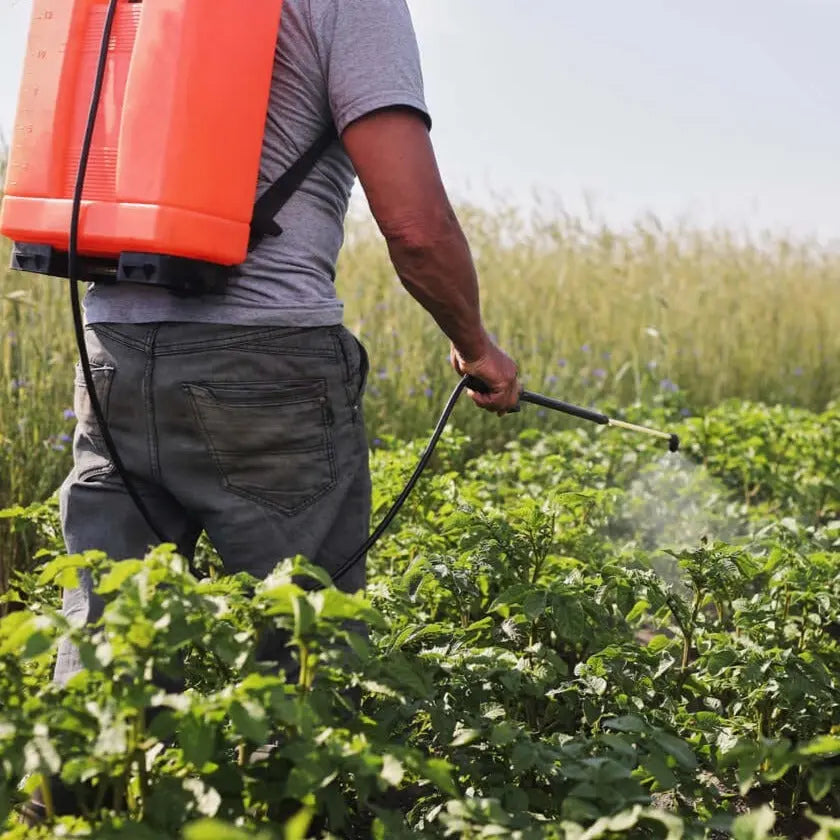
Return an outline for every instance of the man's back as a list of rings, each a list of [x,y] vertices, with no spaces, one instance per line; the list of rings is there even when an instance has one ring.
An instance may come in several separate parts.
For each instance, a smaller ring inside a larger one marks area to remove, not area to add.
[[[366,0],[352,3],[335,0],[285,0],[279,37],[257,191],[258,196],[302,155],[332,122],[340,135],[352,121],[379,108],[408,107],[416,109],[429,124],[416,39],[405,0]],[[334,290],[336,260],[343,242],[343,228],[355,172],[343,145],[335,141],[276,219],[284,234],[263,239],[235,273],[224,296],[187,299],[174,297],[167,290],[126,286],[93,288],[86,298],[87,323],[144,323],[165,321],[314,327],[341,324],[344,309]]]

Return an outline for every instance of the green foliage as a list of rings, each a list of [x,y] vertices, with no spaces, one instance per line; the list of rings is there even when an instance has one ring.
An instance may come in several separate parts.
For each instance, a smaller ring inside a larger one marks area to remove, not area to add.
[[[473,442],[457,431],[445,434],[431,470],[370,559],[366,594],[336,592],[303,558],[289,559],[264,581],[213,574],[218,561],[206,550],[193,570],[166,545],[141,558],[113,563],[101,554],[63,555],[52,503],[9,511],[7,517],[45,532],[38,568],[15,576],[0,624],[0,822],[6,837],[245,838],[571,838],[836,837],[840,818],[840,510],[835,483],[837,407],[820,415],[730,404],[679,426],[688,455],[676,457],[610,429],[522,435],[498,451],[473,456]],[[83,815],[26,832],[14,823],[16,810],[43,778],[56,774],[79,794]],[[377,520],[411,471],[422,444],[388,441],[374,456]],[[57,591],[89,573],[107,602],[101,621],[90,627],[71,626],[60,613]],[[86,669],[62,688],[50,679],[59,640],[74,639]],[[284,632],[292,667],[262,660],[260,640],[269,632]],[[667,418],[629,409],[626,418],[664,425]]]

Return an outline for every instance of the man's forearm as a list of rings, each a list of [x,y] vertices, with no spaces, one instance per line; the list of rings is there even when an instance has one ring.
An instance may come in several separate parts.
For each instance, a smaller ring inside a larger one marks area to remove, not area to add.
[[[472,362],[481,358],[487,353],[489,340],[481,320],[478,282],[474,265],[467,241],[454,216],[436,227],[435,233],[421,235],[409,233],[388,238],[389,253],[399,276],[406,289],[432,316],[442,330],[466,359]]]

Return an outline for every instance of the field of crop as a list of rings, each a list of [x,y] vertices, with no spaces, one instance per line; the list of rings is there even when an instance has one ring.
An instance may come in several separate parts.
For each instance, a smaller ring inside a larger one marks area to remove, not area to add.
[[[725,234],[662,230],[653,220],[624,235],[560,219],[460,210],[480,268],[488,326],[520,364],[528,388],[681,434],[685,453],[675,456],[646,440],[530,408],[503,420],[477,411],[464,397],[430,471],[369,561],[370,585],[365,597],[306,588],[316,571],[290,561],[264,582],[219,576],[217,560],[206,545],[194,570],[162,548],[147,559],[114,564],[102,556],[64,557],[52,494],[68,468],[74,352],[66,290],[62,282],[0,272],[0,511],[0,655],[0,836],[6,840],[45,837],[214,840],[321,838],[696,838],[840,838],[840,254],[777,240],[745,243]],[[351,327],[372,355],[366,405],[375,474],[374,519],[378,520],[406,480],[455,380],[438,329],[399,286],[381,240],[364,219],[351,223],[337,281]],[[14,811],[44,773],[78,786],[85,817],[25,833]],[[102,622],[90,631],[68,626],[58,611],[60,590],[88,567],[109,604]],[[49,682],[56,644],[68,634],[79,643],[87,671],[62,691]],[[268,629],[285,631],[298,669],[288,680],[257,657],[257,639]],[[187,693],[164,695],[148,679],[155,669],[186,680]]]
[[[673,456],[650,444],[632,446],[613,429],[524,434],[500,451],[469,458],[465,439],[448,434],[433,469],[371,560],[368,597],[305,589],[314,570],[288,562],[264,582],[215,576],[215,559],[206,551],[195,574],[164,549],[142,560],[113,564],[98,555],[62,557],[50,505],[18,513],[53,534],[41,570],[18,578],[11,599],[20,609],[0,621],[0,824],[43,774],[56,773],[78,788],[87,816],[26,834],[10,818],[4,838],[70,837],[209,840],[320,838],[698,838],[837,837],[840,826],[840,494],[836,479],[840,442],[840,415],[737,403],[683,421],[676,429],[688,443],[685,455]],[[57,611],[57,584],[71,584],[81,568],[91,569],[109,606],[93,633],[68,626]],[[410,444],[374,453],[377,516],[404,481],[420,449]],[[56,641],[67,633],[79,643],[86,670],[63,690],[48,685]],[[258,635],[270,628],[286,631],[298,673],[288,680],[256,655]],[[154,668],[186,683],[186,694],[164,694],[148,682]],[[150,722],[143,711],[152,705],[160,711]]]

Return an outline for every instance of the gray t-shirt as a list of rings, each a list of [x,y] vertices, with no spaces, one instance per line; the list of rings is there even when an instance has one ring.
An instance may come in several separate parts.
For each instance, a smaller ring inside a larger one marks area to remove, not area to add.
[[[419,110],[431,125],[425,102],[418,46],[406,0],[285,0],[276,56],[257,193],[261,192],[309,147],[332,121],[340,134],[348,124],[371,111],[390,106],[407,106]],[[275,218],[284,234],[263,239],[234,274],[224,295],[182,299],[165,289],[131,284],[92,285],[84,301],[87,323],[180,321],[245,325],[324,326],[342,323],[343,307],[334,287],[336,261],[344,238],[344,223],[356,171],[338,141],[325,154],[299,190]]]

